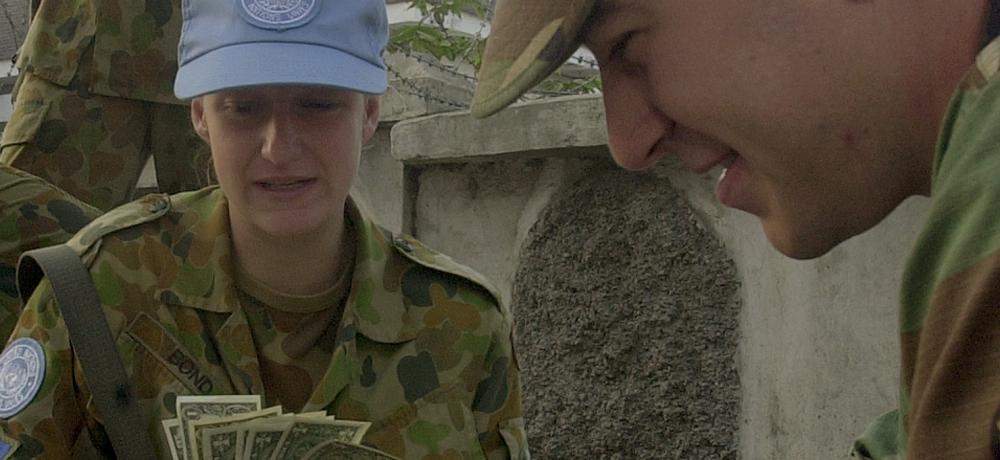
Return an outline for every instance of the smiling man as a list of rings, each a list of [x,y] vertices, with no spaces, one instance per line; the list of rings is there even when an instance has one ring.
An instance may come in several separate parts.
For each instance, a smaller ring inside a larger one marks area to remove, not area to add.
[[[593,51],[600,65],[611,155],[624,168],[641,170],[670,154],[694,172],[724,169],[716,190],[719,201],[757,216],[774,248],[793,258],[813,258],[875,225],[910,195],[931,195],[932,211],[904,276],[901,312],[902,376],[900,410],[880,418],[856,444],[858,455],[875,458],[992,458],[998,437],[995,417],[1000,407],[1000,314],[1000,141],[1000,6],[996,0],[945,2],[925,0],[722,0],[707,2],[687,0],[505,0],[496,11],[473,105],[473,114],[484,117],[508,105],[558,67],[583,43]]]

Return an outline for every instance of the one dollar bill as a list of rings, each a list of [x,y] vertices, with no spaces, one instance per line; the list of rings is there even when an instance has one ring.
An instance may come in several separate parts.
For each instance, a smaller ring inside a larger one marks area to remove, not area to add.
[[[301,458],[312,448],[329,440],[335,440],[351,444],[359,444],[370,426],[369,422],[318,419],[314,418],[298,418],[283,436],[276,453],[271,459]]]
[[[194,440],[189,430],[191,423],[206,417],[215,417],[219,418],[259,411],[261,407],[261,397],[257,395],[192,396],[178,396],[176,403],[176,411],[180,424],[180,429],[183,446],[177,446],[178,450],[183,450],[185,460],[197,460],[201,453],[194,445]]]

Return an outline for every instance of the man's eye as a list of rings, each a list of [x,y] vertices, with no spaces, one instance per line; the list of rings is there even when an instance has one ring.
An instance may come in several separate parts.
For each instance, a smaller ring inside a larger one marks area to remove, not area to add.
[[[628,47],[634,35],[634,32],[628,32],[618,37],[609,49],[608,56],[611,61],[620,59],[624,57],[628,49]]]

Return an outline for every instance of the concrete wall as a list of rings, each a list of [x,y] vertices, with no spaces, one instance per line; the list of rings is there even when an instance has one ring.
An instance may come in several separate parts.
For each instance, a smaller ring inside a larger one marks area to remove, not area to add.
[[[735,453],[721,448],[705,458],[730,458],[737,453],[743,458],[845,459],[851,442],[876,415],[895,406],[898,363],[896,328],[897,287],[904,259],[924,214],[926,203],[916,200],[907,203],[873,231],[852,240],[822,258],[803,262],[787,259],[770,248],[753,217],[718,206],[712,195],[714,176],[692,174],[667,161],[640,177],[652,185],[627,187],[630,175],[615,172],[606,156],[603,113],[598,97],[577,97],[519,106],[486,121],[473,120],[463,113],[449,113],[388,123],[380,138],[381,146],[366,152],[358,192],[372,208],[392,210],[385,219],[492,278],[509,301],[528,305],[518,293],[519,272],[530,278],[551,276],[550,261],[537,259],[537,248],[571,253],[592,251],[615,238],[610,228],[593,233],[594,245],[537,245],[537,236],[553,230],[532,231],[551,215],[615,211],[616,203],[629,203],[627,194],[614,201],[594,201],[599,208],[574,208],[559,200],[570,195],[595,196],[594,176],[633,191],[632,202],[649,213],[657,213],[655,191],[668,187],[684,200],[694,223],[713,237],[690,251],[704,255],[716,240],[735,267],[734,284],[739,310],[733,312],[733,346],[700,337],[670,346],[686,346],[706,356],[731,354],[739,384],[733,396],[739,405]],[[630,427],[617,418],[599,429],[604,433],[624,433],[625,439],[636,439],[635,450],[609,443],[606,436],[579,438],[576,443],[605,443],[606,453],[621,449],[620,458],[692,458],[680,450],[660,449],[658,455],[646,454],[638,438],[628,438],[630,430],[652,434],[662,425],[660,444],[683,442],[682,436],[658,419]],[[529,429],[541,458],[561,458],[549,426],[529,407]],[[665,226],[654,217],[628,237],[637,247],[661,248]],[[522,359],[526,381],[569,369],[559,366],[570,354],[557,360]],[[726,394],[666,392],[664,397],[680,400],[707,399],[717,408]],[[669,290],[681,285],[664,280],[654,298],[696,298],[695,293]],[[626,403],[631,393],[651,390],[629,388],[630,376],[622,374],[600,388],[612,388],[617,381]],[[658,379],[668,379],[663,362],[652,358],[642,361]],[[523,353],[544,358],[545,351],[525,348],[554,346],[554,342],[519,343]],[[550,296],[540,309],[574,315],[573,305],[556,305]],[[599,299],[614,274],[605,272],[594,287],[591,297]],[[580,362],[612,368],[596,354],[573,364],[573,368],[586,367]],[[579,402],[577,409],[608,410],[598,399]],[[643,356],[643,345],[659,346],[647,340],[636,342],[627,356]],[[552,332],[562,336],[579,332],[570,321]],[[636,211],[620,204],[619,215],[634,216],[620,221],[635,224]],[[618,275],[624,282],[642,271],[633,265]],[[673,307],[676,314],[691,314],[690,305]],[[609,329],[614,336],[635,332],[628,328]],[[604,349],[582,347],[583,353],[608,352]],[[534,310],[520,315],[538,323]],[[572,441],[576,429],[567,427],[564,434]],[[689,410],[682,405],[674,406],[675,415]],[[567,269],[567,279],[581,274]],[[692,425],[689,435],[702,428]]]
[[[741,448],[744,458],[833,459],[846,458],[851,440],[877,416],[895,406],[898,386],[899,355],[897,333],[898,288],[904,263],[926,213],[926,200],[910,199],[873,230],[846,242],[825,256],[811,261],[794,261],[779,254],[768,245],[754,217],[719,206],[713,195],[714,181],[667,165],[656,172],[671,179],[730,250],[742,278],[744,309],[741,315],[740,371],[742,391]]]
[[[529,437],[538,458],[667,458],[696,459],[737,458],[740,390],[737,369],[738,321],[741,303],[734,263],[716,237],[700,224],[696,214],[667,180],[648,174],[629,174],[604,161],[570,160],[587,166],[587,175],[559,190],[533,227],[520,253],[512,300],[523,374],[525,416],[529,423]]]

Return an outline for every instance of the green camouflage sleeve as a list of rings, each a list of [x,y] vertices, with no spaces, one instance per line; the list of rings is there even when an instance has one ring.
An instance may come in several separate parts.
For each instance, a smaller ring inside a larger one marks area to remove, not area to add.
[[[20,305],[17,292],[15,272],[18,259],[24,251],[66,242],[75,233],[100,214],[97,209],[83,203],[52,185],[36,177],[0,164],[0,335],[7,337],[13,328],[18,316]]]
[[[19,53],[18,64],[20,69],[33,73],[62,86],[67,86],[75,76],[86,49],[92,44],[97,27],[96,20],[98,2],[87,0],[32,0],[31,9],[32,21]]]
[[[509,316],[503,313],[500,326],[495,329],[490,349],[486,357],[483,379],[477,385],[473,408],[481,445],[488,459],[510,459],[517,460],[530,458],[522,415],[520,377],[519,369],[514,350],[511,320]]]
[[[81,401],[85,401],[78,392],[78,375],[65,324],[57,307],[48,281],[44,279],[30,299],[0,360],[0,388],[0,428],[4,437],[3,442],[15,458],[70,458],[73,446],[84,425]],[[30,344],[19,353],[12,353],[19,344]],[[41,365],[33,366],[34,358],[39,358]]]
[[[473,289],[460,289],[457,297],[467,307],[479,313],[480,321],[476,322],[475,334],[484,338],[482,367],[476,380],[472,408],[480,448],[487,459],[501,459],[526,460],[530,458],[522,411],[520,375],[514,344],[512,315],[507,305],[503,304],[500,295],[484,277],[470,268],[455,263],[451,258],[428,249],[418,241],[402,237],[406,243],[400,243],[398,237],[395,245],[415,261],[459,276],[473,283],[477,287]]]

